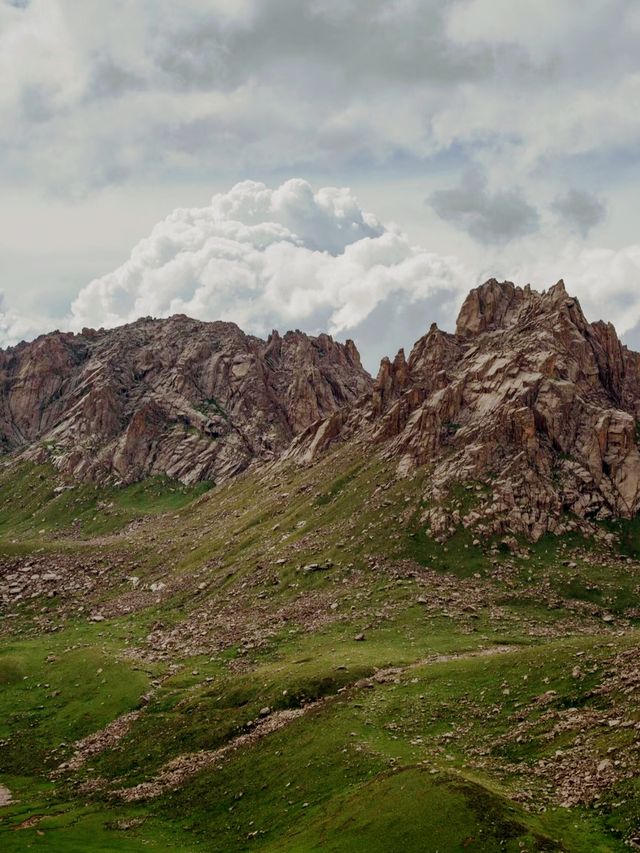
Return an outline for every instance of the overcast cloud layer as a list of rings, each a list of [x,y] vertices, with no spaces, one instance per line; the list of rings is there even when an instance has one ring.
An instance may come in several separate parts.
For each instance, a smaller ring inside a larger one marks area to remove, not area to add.
[[[584,0],[579,6],[542,0],[519,4],[501,0],[115,0],[0,0],[0,175],[6,225],[0,231],[0,342],[10,343],[56,326],[107,325],[145,315],[181,311],[206,318],[233,318],[252,332],[279,325],[354,335],[367,352],[370,366],[384,351],[411,344],[433,318],[451,326],[462,293],[488,275],[513,277],[544,288],[562,276],[592,314],[613,319],[631,342],[640,343],[640,266],[637,240],[640,133],[640,7],[635,0]],[[213,204],[165,215],[176,204],[201,204],[214,192]],[[150,209],[158,224],[125,261],[131,247],[150,229]],[[360,203],[386,223],[362,213]],[[322,186],[353,186],[355,193]],[[105,198],[115,212],[104,218]]]

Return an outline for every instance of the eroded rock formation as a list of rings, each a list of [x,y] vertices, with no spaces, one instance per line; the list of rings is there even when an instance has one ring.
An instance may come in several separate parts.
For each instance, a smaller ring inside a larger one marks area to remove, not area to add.
[[[640,505],[640,457],[637,428],[640,411],[640,356],[622,345],[610,323],[588,323],[577,300],[568,295],[562,281],[544,293],[491,280],[470,292],[459,314],[455,335],[442,332],[435,325],[415,345],[407,361],[402,350],[393,362],[385,358],[369,398],[312,427],[295,441],[288,455],[308,462],[332,440],[345,440],[356,435],[397,461],[398,473],[406,476],[421,466],[429,466],[425,521],[434,535],[443,539],[461,524],[483,533],[513,531],[537,539],[547,531],[559,533],[588,521],[635,515]],[[478,483],[473,508],[452,510],[446,499],[454,483]]]
[[[131,482],[154,474],[165,474],[188,483],[203,479],[220,481],[244,469],[254,461],[273,459],[289,445],[293,437],[313,423],[352,402],[372,385],[352,341],[342,346],[325,334],[314,338],[300,332],[272,333],[266,342],[244,334],[234,323],[203,323],[179,315],[166,320],[146,319],[111,331],[84,330],[78,335],[57,332],[0,352],[0,445],[5,452],[24,453],[39,460],[52,459],[61,471],[79,478]]]
[[[454,335],[432,327],[406,358],[402,349],[393,360],[383,359],[375,383],[362,368],[354,343],[338,344],[325,334],[313,339],[299,332],[272,333],[266,342],[246,335],[234,323],[204,323],[178,316],[165,320],[145,320],[111,331],[84,330],[80,335],[54,333],[0,353],[0,440],[4,451],[40,460],[51,458],[61,471],[76,477],[127,482],[164,473],[188,483],[203,479],[220,481],[256,462],[284,458],[308,463],[337,441],[356,440],[395,462],[400,477],[426,470],[425,523],[433,535],[443,540],[462,524],[483,534],[514,532],[536,538],[615,517],[632,517],[640,507],[640,454],[637,441],[640,412],[640,357],[621,344],[611,324],[587,322],[577,300],[568,295],[562,281],[543,293],[492,279],[471,292],[461,308]],[[473,500],[451,503],[452,486],[461,482],[473,491]]]

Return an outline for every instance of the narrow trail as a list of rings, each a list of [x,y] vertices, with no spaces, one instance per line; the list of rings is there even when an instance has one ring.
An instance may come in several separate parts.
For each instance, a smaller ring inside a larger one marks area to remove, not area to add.
[[[524,647],[513,645],[498,645],[466,652],[434,655],[413,662],[404,666],[384,668],[376,671],[374,675],[362,681],[373,681],[379,683],[383,683],[406,672],[426,666],[442,663],[467,660],[482,657],[487,657],[514,652]]]
[[[133,802],[152,799],[166,792],[177,789],[192,776],[206,769],[211,769],[220,765],[231,754],[243,747],[251,745],[320,707],[333,697],[327,697],[297,708],[275,712],[247,733],[240,735],[216,750],[204,750],[179,756],[164,765],[153,779],[129,788],[121,788],[112,792],[112,796],[127,802]],[[448,662],[512,653],[521,647],[504,645],[486,648],[458,654],[443,654],[430,656],[402,667],[391,667],[378,670],[370,677],[357,682],[351,686],[357,688],[367,685],[386,683],[400,677],[403,673],[425,666]]]

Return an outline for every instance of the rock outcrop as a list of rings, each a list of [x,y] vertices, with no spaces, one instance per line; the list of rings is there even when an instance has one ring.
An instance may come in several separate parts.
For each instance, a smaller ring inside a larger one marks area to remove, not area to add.
[[[0,450],[38,460],[51,459],[61,471],[78,478],[130,482],[161,473],[188,483],[205,479],[218,482],[242,470],[255,461],[276,458],[303,429],[356,400],[373,385],[351,340],[342,346],[326,335],[310,337],[300,332],[272,333],[266,342],[243,333],[234,323],[203,323],[180,315],[166,320],[144,319],[114,330],[85,330],[79,335],[56,332],[0,352]]]
[[[622,345],[610,323],[587,323],[577,299],[568,295],[562,281],[543,293],[492,279],[470,293],[460,311],[455,335],[440,331],[435,325],[415,345],[407,361],[402,350],[393,362],[385,358],[370,396],[309,429],[296,440],[287,455],[308,462],[330,442],[357,436],[397,462],[398,473],[406,476],[421,466],[428,466],[425,522],[434,536],[444,539],[461,524],[482,534],[517,532],[536,540],[546,532],[559,533],[611,517],[633,517],[640,507],[640,454],[638,446],[638,420],[640,416],[640,356]],[[454,483],[475,483],[472,501],[450,501]]]

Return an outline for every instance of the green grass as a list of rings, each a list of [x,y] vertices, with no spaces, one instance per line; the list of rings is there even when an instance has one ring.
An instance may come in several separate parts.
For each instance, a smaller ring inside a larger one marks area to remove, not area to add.
[[[174,812],[212,850],[244,850],[249,841],[255,849],[297,851],[318,849],[363,851],[383,849],[389,838],[398,838],[407,850],[420,849],[419,838],[434,843],[425,849],[463,850],[473,837],[477,849],[501,849],[500,842],[510,840],[531,850],[602,851],[624,849],[592,816],[577,811],[555,810],[533,817],[509,801],[510,787],[491,781],[491,775],[469,764],[470,748],[489,742],[509,728],[519,705],[552,688],[558,692],[557,704],[570,703],[597,681],[596,677],[580,688],[569,673],[576,654],[588,650],[597,658],[611,651],[585,639],[552,644],[543,651],[525,649],[484,658],[461,659],[409,669],[396,681],[370,689],[357,689],[338,695],[319,709],[237,755],[226,764],[198,775],[151,807],[155,813]],[[451,730],[457,733],[443,751],[439,738]],[[537,748],[544,755],[549,748],[542,737]],[[487,707],[501,710],[487,718]],[[443,820],[443,814],[457,815],[456,820]]]
[[[640,558],[640,517],[637,516],[632,519],[621,519],[610,522],[605,525],[607,529],[619,536],[620,540],[622,553],[635,559]]]
[[[335,479],[328,489],[328,490],[319,494],[315,501],[315,506],[323,506],[328,504],[344,491],[345,487],[355,479],[358,473],[362,469],[362,465],[357,465],[345,474]]]
[[[265,651],[247,673],[230,673],[218,662],[206,658],[188,659],[179,673],[167,679],[120,749],[106,753],[93,762],[98,774],[125,778],[133,785],[175,755],[200,749],[215,749],[242,732],[249,721],[256,719],[261,708],[268,707],[274,710],[298,707],[323,697],[338,695],[342,689],[384,667],[405,665],[417,659],[444,653],[464,652],[492,642],[486,634],[481,637],[454,633],[444,624],[427,624],[419,607],[414,607],[398,619],[368,632],[366,643],[355,641],[352,627],[339,625],[298,638],[283,636],[273,649]],[[408,638],[413,635],[418,639],[412,643]]]
[[[127,486],[100,487],[90,483],[75,483],[64,479],[49,465],[21,464],[5,471],[0,478],[0,538],[17,539],[30,539],[68,532],[87,537],[114,533],[122,529],[132,521],[141,517],[166,512],[177,511],[210,489],[212,484],[204,482],[190,487],[164,477],[157,477]]]
[[[117,716],[136,707],[149,682],[148,674],[118,658],[119,645],[114,637],[105,638],[97,625],[81,625],[61,633],[23,641],[4,643],[0,655],[0,740],[3,744],[0,753],[0,774],[44,776],[64,758],[74,741],[103,727]]]
[[[149,815],[144,809],[52,799],[50,790],[44,786],[37,788],[30,780],[27,786],[18,777],[8,780],[18,799],[13,805],[1,810],[0,827],[0,848],[8,853],[21,853],[26,850],[59,851],[63,853],[86,853],[91,850],[100,853],[140,853],[144,851],[184,851],[188,853],[203,849],[200,845],[190,843],[188,836],[183,830],[170,822]]]
[[[0,813],[0,849],[245,851],[512,850],[621,851],[637,816],[640,790],[629,782],[609,791],[597,809],[559,809],[546,799],[527,769],[573,743],[571,733],[555,733],[541,710],[602,709],[610,700],[595,693],[615,652],[639,641],[624,613],[637,604],[638,566],[617,561],[579,537],[545,538],[521,555],[495,541],[473,546],[474,535],[462,529],[443,545],[431,540],[423,524],[425,472],[397,481],[390,463],[340,447],[312,467],[247,473],[207,494],[162,479],[124,488],[97,489],[87,484],[56,495],[53,469],[28,466],[0,477],[0,547],[4,555],[99,553],[102,561],[133,555],[143,583],[158,576],[176,583],[172,592],[123,617],[91,625],[56,600],[19,608],[0,639],[0,783],[8,785],[18,801]],[[299,708],[322,699],[313,710],[152,801],[129,807],[112,798],[110,790],[152,779],[168,760],[188,752],[217,749],[245,731],[262,709]],[[138,706],[143,711],[126,736],[67,778],[50,781],[47,773],[70,755],[72,743]],[[148,631],[156,624],[178,629],[178,641],[154,663],[146,663]],[[625,746],[630,730],[606,729],[594,736],[594,750],[600,757]],[[457,484],[447,498],[452,510],[467,512],[478,498],[477,484]],[[211,652],[190,653],[191,640],[206,642],[205,620],[224,612]],[[524,710],[536,725],[522,743],[507,737]],[[530,783],[545,810],[526,811],[515,799]],[[508,643],[515,648],[490,656],[468,654]],[[102,778],[104,783],[95,793],[80,793],[79,784]],[[397,668],[385,680],[362,683],[380,668]],[[300,567],[312,562],[333,564],[324,571],[305,573]],[[620,620],[610,629],[597,614],[604,608]],[[132,520],[145,518],[132,534],[114,535]],[[552,689],[555,697],[538,710],[536,698]],[[36,814],[42,819],[23,830],[14,827]],[[457,606],[456,594],[467,598],[473,612]],[[614,700],[627,709],[633,696],[619,695]],[[106,601],[112,592],[97,591],[95,601]],[[434,662],[434,655],[464,656]],[[154,683],[151,700],[139,702]]]
[[[307,828],[281,843],[275,843],[265,849],[285,853],[306,853],[310,851],[323,851],[339,853],[358,853],[365,850],[374,853],[388,853],[391,838],[395,849],[418,850],[426,852],[475,850],[484,852],[558,850],[564,848],[545,833],[540,821],[510,804],[506,799],[475,783],[442,774],[432,775],[426,768],[409,767],[384,773],[345,796],[335,799]]]
[[[36,826],[19,832],[32,845],[54,844],[60,850],[115,850],[159,849],[173,837],[173,849],[305,851],[316,849],[359,851],[384,849],[385,839],[396,838],[407,850],[507,849],[500,842],[514,843],[513,849],[587,851],[620,849],[602,825],[578,813],[533,817],[509,801],[509,791],[467,765],[468,749],[502,733],[510,725],[517,707],[550,688],[557,691],[556,705],[576,704],[598,681],[597,673],[578,685],[570,672],[578,652],[583,665],[611,654],[610,644],[581,638],[493,656],[462,659],[413,667],[388,683],[376,687],[341,690],[383,663],[412,659],[416,652],[402,649],[403,626],[364,643],[352,643],[335,656],[336,635],[311,635],[300,646],[291,640],[251,672],[234,674],[212,661],[186,661],[186,667],[168,680],[124,744],[92,760],[89,778],[100,774],[130,785],[148,776],[174,753],[212,747],[234,735],[235,722],[254,717],[262,702],[281,708],[323,695],[333,697],[323,706],[253,746],[240,751],[219,768],[199,774],[174,793],[137,807],[71,801],[34,781],[24,782],[25,805],[9,807],[11,826],[34,814],[47,814]],[[5,737],[24,748],[24,732],[36,747],[33,759],[17,765],[3,749],[3,780],[20,796],[20,776],[40,777],[48,758],[38,745],[81,736],[135,705],[148,676],[113,660],[114,647],[84,645],[64,653],[75,631],[55,638],[60,661],[46,664],[42,640],[17,644],[2,658],[3,699],[10,710]],[[34,713],[34,703],[45,703],[47,690],[59,683],[72,690],[68,706],[54,707],[44,720]],[[451,636],[433,634],[430,651],[451,650]],[[134,816],[145,821],[131,830],[113,829],[117,821]],[[436,740],[446,732],[460,729],[443,754]],[[97,692],[96,677],[101,667],[109,688]],[[87,643],[94,626],[83,626],[76,640]],[[536,757],[530,748],[516,757],[525,762]],[[12,835],[3,849],[21,849]],[[486,707],[501,709],[487,718]],[[431,847],[418,846],[426,838]]]

